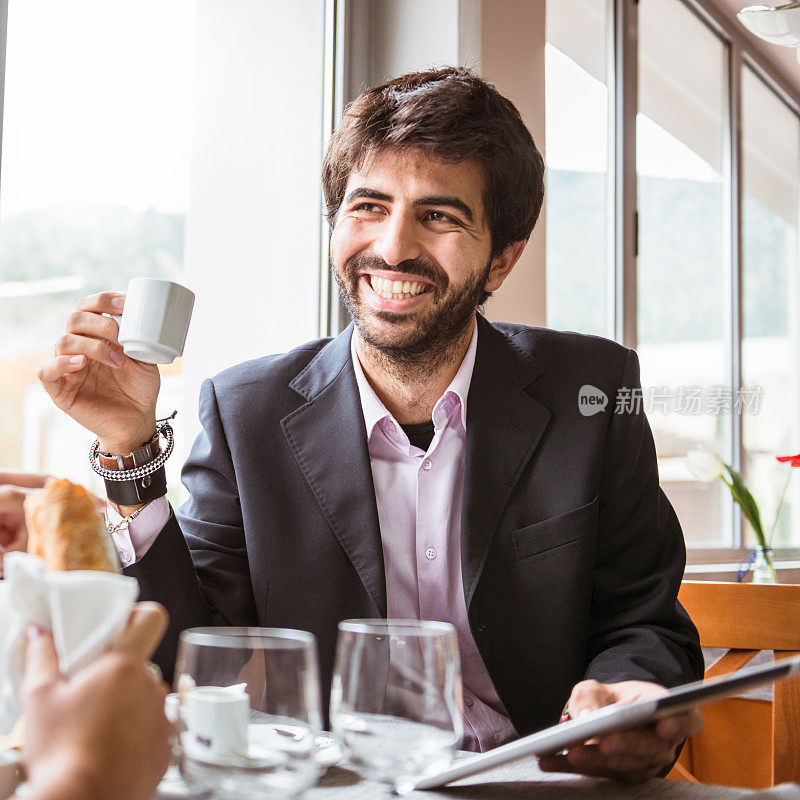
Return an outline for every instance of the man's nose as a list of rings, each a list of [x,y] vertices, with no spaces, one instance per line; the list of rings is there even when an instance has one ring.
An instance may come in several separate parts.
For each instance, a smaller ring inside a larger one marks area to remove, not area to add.
[[[388,266],[395,266],[404,261],[419,258],[421,254],[421,247],[416,233],[414,220],[400,214],[389,216],[382,225],[379,233],[373,244],[373,251],[384,260]]]

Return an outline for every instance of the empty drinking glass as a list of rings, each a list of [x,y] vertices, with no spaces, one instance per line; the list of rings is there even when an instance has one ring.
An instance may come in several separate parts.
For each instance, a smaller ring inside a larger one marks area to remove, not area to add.
[[[315,639],[311,633],[287,629],[233,628],[195,628],[181,633],[175,672],[176,703],[179,709],[178,742],[180,772],[194,792],[213,792],[215,797],[235,800],[296,797],[316,782],[319,772],[314,741],[321,727],[319,682]]]
[[[461,742],[463,730],[460,708],[461,684],[457,637],[454,627],[450,623],[412,620],[348,620],[340,622],[330,708],[333,733],[346,758],[352,766],[366,777],[387,784],[399,795],[411,791],[416,780],[449,764]]]

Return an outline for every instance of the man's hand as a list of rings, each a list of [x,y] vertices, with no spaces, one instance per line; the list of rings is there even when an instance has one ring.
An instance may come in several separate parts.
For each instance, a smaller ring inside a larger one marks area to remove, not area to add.
[[[640,782],[656,776],[674,761],[677,747],[686,738],[702,730],[703,720],[697,709],[662,719],[653,725],[606,735],[569,749],[565,755],[543,756],[538,764],[543,771],[578,773],[630,782]],[[661,696],[668,690],[658,684],[638,681],[628,681],[605,685],[591,679],[577,684],[573,689],[568,704],[571,718],[616,702],[626,703]]]
[[[120,315],[124,305],[124,294],[104,292],[80,299],[75,310],[68,318],[65,331],[56,344],[54,356],[40,365],[37,375],[54,404],[100,438],[100,451],[125,455],[140,447],[156,430],[155,407],[161,380],[157,366],[140,362],[125,356],[118,341],[119,330],[116,321],[103,314]]]
[[[53,641],[49,634],[34,632],[28,642],[23,698],[25,721],[23,759],[33,800],[92,798],[96,800],[150,800],[169,763],[171,727],[164,715],[165,685],[156,679],[145,663],[161,639],[167,624],[167,613],[156,603],[138,603],[134,610],[126,630],[112,649],[69,680],[60,675]]]

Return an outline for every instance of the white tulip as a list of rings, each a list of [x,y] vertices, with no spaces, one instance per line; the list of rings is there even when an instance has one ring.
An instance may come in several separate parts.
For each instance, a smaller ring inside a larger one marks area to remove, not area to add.
[[[722,475],[724,468],[724,464],[716,455],[701,447],[692,450],[687,454],[686,461],[688,468],[697,480],[708,483],[712,482]]]

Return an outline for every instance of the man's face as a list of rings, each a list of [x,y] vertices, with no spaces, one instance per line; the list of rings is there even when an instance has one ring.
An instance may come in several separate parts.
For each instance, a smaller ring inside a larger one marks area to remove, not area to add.
[[[490,276],[491,239],[482,203],[483,175],[479,164],[470,161],[454,165],[435,162],[419,151],[384,150],[349,177],[343,202],[336,218],[331,239],[331,265],[344,300],[364,341],[381,350],[399,356],[440,356],[468,329],[484,289],[491,292],[501,284]]]

